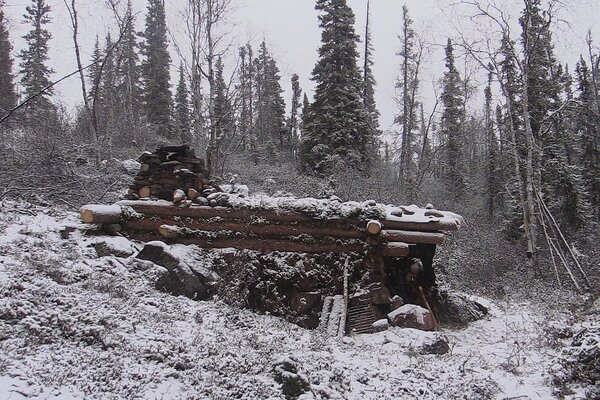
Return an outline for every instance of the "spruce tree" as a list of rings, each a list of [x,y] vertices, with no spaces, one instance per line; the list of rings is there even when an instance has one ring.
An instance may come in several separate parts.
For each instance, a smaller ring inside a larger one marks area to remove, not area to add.
[[[50,101],[49,97],[53,94],[53,89],[49,88],[40,93],[51,84],[50,75],[54,72],[51,68],[47,66],[48,56],[48,43],[51,38],[51,33],[44,27],[50,22],[50,18],[49,14],[51,10],[50,6],[46,4],[45,0],[31,0],[32,4],[26,7],[26,14],[24,14],[24,23],[31,25],[32,29],[23,37],[27,43],[25,48],[20,52],[21,63],[20,64],[21,82],[24,92],[24,97],[27,98],[37,95],[35,101],[29,103],[28,110],[50,111],[55,108]]]
[[[310,120],[310,103],[306,91],[303,96],[302,109],[300,119],[300,143],[302,144],[303,139],[306,134],[306,126],[310,123],[309,118]]]
[[[103,56],[98,36],[97,35],[94,45],[94,49],[92,53],[91,61],[91,65],[88,69],[88,78],[90,83],[88,97],[92,100],[99,95],[99,90],[101,75],[101,67]]]
[[[410,181],[414,174],[415,170],[413,155],[416,144],[415,135],[414,131],[417,127],[417,110],[418,104],[416,97],[419,84],[418,75],[420,60],[420,55],[415,48],[416,34],[412,27],[413,22],[408,13],[407,7],[403,5],[402,26],[402,32],[400,36],[401,44],[401,48],[398,54],[401,58],[400,75],[396,83],[396,88],[399,92],[399,99],[401,107],[399,114],[395,119],[395,123],[399,124],[401,128],[400,155],[398,177],[399,175],[398,183],[401,188],[405,190],[415,189],[405,185],[406,181]]]
[[[175,114],[177,127],[180,139],[184,143],[192,144],[191,127],[191,119],[188,88],[186,82],[183,65],[182,63],[179,68],[179,81],[176,92],[175,101]]]
[[[142,77],[144,88],[144,96],[147,119],[153,129],[162,137],[168,139],[172,139],[172,96],[170,90],[170,56],[168,50],[166,18],[164,0],[149,0],[143,36],[145,41],[142,45],[142,53],[144,57],[142,64]]]
[[[500,168],[498,142],[494,127],[494,117],[492,109],[492,73],[490,72],[487,85],[484,91],[485,102],[484,113],[484,124],[486,147],[486,157],[487,163],[486,167],[487,201],[488,216],[494,216],[498,207],[499,197],[502,191],[502,173]]]
[[[299,131],[300,123],[299,118],[300,100],[302,92],[299,81],[299,77],[297,74],[293,74],[291,79],[292,89],[292,95],[290,115],[288,123],[288,133],[287,133],[289,142],[288,147],[290,148],[292,156],[296,157],[297,146],[299,139]]]
[[[119,107],[119,113],[122,124],[121,130],[127,143],[130,144],[140,139],[140,129],[142,114],[140,111],[143,107],[143,103],[141,83],[141,70],[139,56],[139,46],[135,29],[135,17],[132,10],[131,0],[128,0],[124,24],[119,45],[115,50],[118,55],[117,60],[115,82],[116,96]]]
[[[117,100],[115,88],[116,84],[117,71],[116,67],[117,59],[114,52],[110,52],[114,45],[110,31],[108,32],[105,39],[105,43],[103,53],[103,63],[97,97],[95,106],[96,110],[96,117],[98,121],[98,132],[100,137],[104,137],[104,140],[109,144],[115,144],[114,140],[121,141],[122,133],[118,127],[120,107]]]
[[[310,108],[310,115],[305,119],[304,134],[301,147],[301,167],[305,171],[321,174],[330,171],[337,164],[341,162],[359,169],[367,169],[375,156],[370,151],[370,144],[374,142],[373,134],[369,126],[367,113],[364,106],[363,95],[362,75],[357,63],[358,55],[357,46],[358,38],[354,30],[354,14],[344,0],[317,0],[315,8],[321,12],[319,19],[322,30],[321,43],[319,50],[319,59],[312,73],[312,78],[316,84],[314,101]]]
[[[275,61],[268,51],[265,40],[261,44],[255,64],[256,75],[255,104],[256,115],[255,130],[259,144],[275,143],[280,148],[284,148],[284,145],[291,142],[286,138],[285,121],[285,104],[282,96],[283,90],[280,84],[280,79],[279,70]]]
[[[240,63],[239,74],[239,87],[238,85],[240,107],[239,124],[240,135],[242,136],[242,148],[245,152],[248,146],[248,137],[252,130],[253,122],[253,87],[254,73],[253,75],[254,66],[252,58],[252,48],[250,44],[248,44],[239,48]]]
[[[522,31],[522,41],[526,54],[527,66],[526,84],[529,118],[529,122],[535,142],[534,149],[534,171],[539,171],[541,186],[537,190],[548,196],[547,202],[549,207],[560,215],[574,228],[583,225],[586,205],[581,195],[583,191],[580,174],[575,165],[569,159],[571,141],[568,137],[568,129],[565,119],[566,114],[561,111],[565,94],[563,67],[555,59],[550,26],[550,14],[542,11],[542,0],[528,0],[520,20]]]
[[[578,84],[578,104],[575,123],[580,143],[581,152],[579,162],[582,167],[583,178],[589,202],[592,207],[596,220],[600,220],[600,126],[599,122],[600,118],[595,111],[599,108],[595,103],[595,97],[590,70],[586,62],[581,58],[576,67],[577,80]]]
[[[446,71],[443,78],[443,90],[441,95],[441,99],[444,107],[442,117],[442,135],[445,141],[445,156],[444,160],[445,180],[446,184],[450,191],[454,196],[458,197],[464,194],[466,190],[466,183],[464,171],[463,138],[463,124],[465,119],[464,110],[464,99],[463,88],[460,76],[455,64],[453,44],[449,38],[445,49],[446,59]]]
[[[380,113],[377,109],[375,98],[375,91],[376,81],[374,77],[372,69],[374,64],[373,57],[373,47],[371,38],[370,13],[370,1],[367,1],[367,18],[365,26],[364,52],[363,56],[364,60],[363,69],[363,100],[365,108],[367,112],[369,126],[371,130],[371,135],[376,138],[379,134],[379,117]]]
[[[224,152],[235,131],[235,124],[232,105],[228,87],[225,81],[224,74],[224,67],[221,56],[216,60],[215,69],[215,88],[214,111],[216,139],[211,154],[215,155],[219,163],[213,164],[213,171],[217,173],[222,173],[225,161]]]
[[[17,99],[14,85],[13,66],[13,60],[11,55],[12,47],[9,37],[8,27],[3,8],[4,4],[0,0],[0,117],[2,117],[10,111],[15,106]]]

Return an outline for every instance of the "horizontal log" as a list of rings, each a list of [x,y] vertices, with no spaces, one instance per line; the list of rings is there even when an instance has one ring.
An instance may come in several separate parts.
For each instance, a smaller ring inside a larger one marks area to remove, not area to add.
[[[434,244],[438,245],[444,243],[446,239],[446,235],[442,233],[430,232],[418,232],[414,231],[394,230],[386,230],[382,232],[385,233],[384,234],[390,242],[401,242],[417,244]]]
[[[382,255],[386,257],[406,257],[409,255],[410,247],[407,243],[399,242],[388,242],[382,250]]]
[[[210,218],[219,217],[227,219],[238,219],[250,221],[256,218],[261,218],[271,222],[300,222],[302,221],[311,222],[319,220],[297,212],[289,211],[238,209],[226,207],[212,207],[204,206],[180,207],[176,206],[169,202],[160,202],[132,201],[124,200],[117,203],[117,204],[130,207],[139,213],[150,216],[192,218]],[[360,230],[364,226],[364,222],[346,220],[339,218],[333,218],[326,221],[343,221],[347,223],[357,224]]]
[[[122,211],[120,206],[116,205],[86,205],[80,208],[80,216],[83,222],[92,224],[108,224],[117,223],[121,221],[122,215]]]
[[[212,231],[228,231],[266,235],[295,236],[305,234],[315,236],[330,236],[344,238],[365,239],[366,234],[355,226],[339,221],[332,222],[328,221],[313,220],[309,222],[301,222],[293,225],[286,223],[253,224],[248,221],[242,222],[227,220],[220,220],[210,219],[206,220],[181,218],[176,220],[172,218],[163,218],[156,220],[149,218],[133,219],[125,222],[125,226],[127,230],[150,231],[158,231],[161,225],[175,225],[193,230]]]
[[[390,229],[411,230],[427,232],[444,231],[458,231],[459,225],[454,218],[446,217],[440,218],[436,217],[426,218],[412,218],[410,216],[397,217],[389,214],[385,219],[381,221],[385,229]]]
[[[185,235],[172,238],[166,238],[158,234],[146,233],[132,235],[134,238],[145,241],[159,240],[171,243],[194,245],[204,248],[230,248],[243,249],[268,252],[273,251],[305,253],[339,253],[364,252],[366,247],[364,244],[356,243],[308,243],[279,239],[223,238],[201,238]]]

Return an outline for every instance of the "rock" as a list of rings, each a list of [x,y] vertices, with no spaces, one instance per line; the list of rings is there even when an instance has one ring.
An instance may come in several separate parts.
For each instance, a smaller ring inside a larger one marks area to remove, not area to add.
[[[297,292],[293,294],[291,302],[291,310],[299,314],[311,309],[315,304],[320,303],[321,297],[321,293],[314,291],[312,292]]]
[[[278,357],[273,364],[273,372],[275,381],[282,385],[282,392],[286,399],[296,399],[301,395],[310,389],[310,385],[306,377],[298,373],[298,362],[294,358],[288,357]]]
[[[392,311],[397,309],[404,305],[404,301],[400,296],[396,295],[395,294],[391,300],[391,307]]]
[[[126,258],[133,255],[135,253],[135,249],[132,243],[127,239],[123,237],[115,236],[117,237],[105,237],[97,239],[92,245],[95,249],[99,257],[111,256]]]
[[[191,266],[186,263],[173,254],[165,243],[158,241],[148,242],[135,258],[150,261],[166,269],[166,273],[163,273],[156,282],[156,288],[165,291],[174,295],[183,295],[189,298],[197,300],[203,300],[208,299],[211,295],[211,288],[215,285],[216,277],[211,272],[204,269]]]
[[[443,355],[449,352],[450,348],[447,340],[442,337],[437,337],[434,341],[430,343],[426,343],[421,346],[419,350],[420,354],[426,355],[428,354]]]
[[[122,165],[123,170],[129,174],[134,175],[140,170],[141,164],[140,162],[130,159],[121,162],[121,167]]]
[[[196,204],[198,204],[202,206],[207,206],[209,205],[209,201],[204,197],[201,196],[197,197],[192,201]]]
[[[390,304],[390,292],[384,284],[380,282],[374,282],[350,296],[349,303],[350,305],[371,304],[386,305]]]
[[[450,326],[462,328],[466,327],[468,323],[481,319],[488,313],[488,309],[481,304],[468,298],[464,295],[454,292],[439,292],[437,308],[439,317],[439,322]]]
[[[426,309],[417,305],[411,304],[406,304],[391,312],[387,316],[392,326],[408,328],[413,328],[426,331],[432,331],[436,329],[436,324],[430,312]]]
[[[375,332],[379,332],[387,330],[389,327],[389,321],[386,319],[379,319],[372,324],[372,326]]]
[[[235,184],[225,184],[220,186],[224,193],[234,194],[238,195],[240,197],[248,197],[249,195],[249,189],[247,185]]]
[[[64,226],[59,232],[62,239],[68,239],[71,233],[75,232],[78,228],[74,226]]]

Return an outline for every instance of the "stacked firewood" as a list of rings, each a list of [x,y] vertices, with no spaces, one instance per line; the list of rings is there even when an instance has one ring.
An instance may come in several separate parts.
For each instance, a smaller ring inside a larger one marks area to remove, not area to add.
[[[210,201],[207,197],[217,192],[221,192],[220,188],[209,179],[203,160],[197,157],[192,149],[187,145],[167,146],[157,149],[154,153],[146,152],[138,159],[141,164],[140,169],[129,189],[127,196],[128,200],[133,200],[149,198],[154,198],[173,201],[177,203],[184,201],[192,201],[202,205],[208,205]]]

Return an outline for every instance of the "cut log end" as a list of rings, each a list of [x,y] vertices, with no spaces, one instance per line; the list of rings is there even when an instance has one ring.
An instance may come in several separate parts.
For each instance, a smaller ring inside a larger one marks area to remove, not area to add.
[[[141,188],[140,189],[138,193],[140,198],[149,198],[151,194],[151,189],[149,188],[151,187],[145,186]]]
[[[199,196],[199,192],[196,189],[190,188],[187,193],[187,197],[191,200],[193,201],[194,200]]]
[[[367,232],[372,235],[376,235],[380,233],[382,229],[382,225],[379,221],[375,220],[372,220],[367,223]]]
[[[121,221],[121,208],[116,205],[109,206],[97,205],[87,205],[80,208],[80,216],[81,220],[85,223],[94,224],[112,224],[117,223]]]
[[[92,210],[83,208],[80,211],[80,215],[83,222],[88,223],[93,223],[94,219],[94,216]]]

